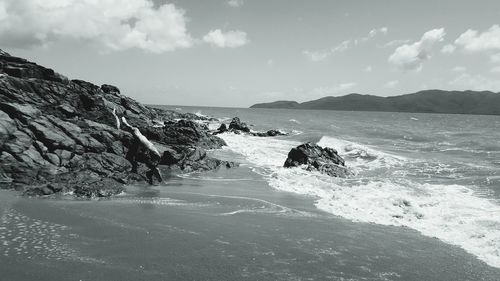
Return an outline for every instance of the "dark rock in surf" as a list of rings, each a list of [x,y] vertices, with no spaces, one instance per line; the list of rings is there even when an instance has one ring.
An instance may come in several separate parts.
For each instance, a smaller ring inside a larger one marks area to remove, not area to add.
[[[256,132],[250,133],[254,136],[265,137],[267,137],[283,136],[287,135],[287,133],[282,132],[278,130],[270,130],[266,132]]]
[[[250,132],[250,130],[247,125],[246,123],[242,122],[241,121],[238,117],[234,117],[230,123],[229,125],[229,129],[232,130],[240,131],[248,133]]]
[[[227,124],[222,123],[224,124],[221,124],[214,134],[214,135],[219,134],[220,134],[224,133],[228,131],[228,129],[226,125]]]
[[[297,167],[303,166],[308,171],[316,170],[333,177],[344,177],[350,174],[350,173],[346,166],[343,158],[339,156],[336,150],[331,148],[326,147],[324,148],[316,144],[309,143],[305,143],[294,148],[290,151],[284,164],[284,168]]]
[[[264,137],[270,137],[287,135],[287,133],[282,132],[278,130],[270,130],[266,132],[259,132],[251,131],[247,124],[241,121],[238,117],[234,117],[227,128],[225,124],[221,124],[221,125],[214,134],[220,134],[229,131],[234,133],[237,134],[245,133],[253,136]]]

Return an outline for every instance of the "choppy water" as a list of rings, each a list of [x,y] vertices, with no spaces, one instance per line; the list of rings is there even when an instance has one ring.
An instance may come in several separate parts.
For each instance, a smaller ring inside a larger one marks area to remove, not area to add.
[[[229,145],[226,149],[245,156],[255,169],[264,176],[272,188],[315,197],[318,209],[355,221],[410,227],[427,236],[438,238],[444,242],[459,246],[492,266],[500,267],[500,116],[488,116],[387,113],[278,110],[261,109],[218,112],[223,109],[199,109],[201,113],[225,117],[237,115],[255,126],[254,130],[276,128],[289,132],[293,136],[274,139],[267,139],[231,134],[221,135]],[[337,149],[356,175],[348,179],[335,179],[316,173],[305,172],[300,169],[285,169],[281,167],[289,149],[305,141],[313,141],[320,145]]]
[[[214,116],[226,121],[235,116],[251,124],[256,131],[277,128],[290,132],[290,137],[262,138],[230,134],[222,134],[229,147],[210,152],[218,156],[243,163],[240,168],[170,178],[161,186],[129,186],[125,194],[108,200],[74,200],[70,197],[35,199],[17,197],[14,192],[0,191],[0,280],[304,280],[500,280],[500,131],[500,117],[492,116],[437,115],[417,114],[206,108],[183,108],[183,110]],[[305,141],[311,141],[337,149],[357,175],[347,179],[338,179],[297,169],[281,169],[289,149]]]

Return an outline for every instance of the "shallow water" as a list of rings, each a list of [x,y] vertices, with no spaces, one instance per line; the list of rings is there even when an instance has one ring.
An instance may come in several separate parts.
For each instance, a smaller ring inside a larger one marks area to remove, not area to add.
[[[3,244],[0,259],[0,272],[10,280],[123,280],[497,280],[500,270],[492,268],[460,249],[421,235],[411,229],[350,222],[317,209],[313,205],[313,200],[285,192],[270,190],[266,183],[253,174],[247,166],[235,170],[171,179],[168,185],[155,187],[137,186],[128,188],[127,194],[108,200],[77,201],[68,198],[52,199],[33,199],[17,197],[13,192],[1,191],[2,224],[6,227],[0,236]]]
[[[259,130],[278,128],[294,133],[288,137],[266,139],[224,134],[229,147],[212,153],[222,158],[237,160],[243,163],[239,168],[172,178],[163,186],[129,186],[125,194],[108,200],[74,200],[69,197],[46,199],[21,198],[8,191],[0,191],[0,272],[10,280],[370,280],[500,280],[499,257],[499,179],[499,134],[487,126],[499,126],[499,117],[383,113],[222,109],[201,108],[201,113],[221,118],[239,116]],[[317,141],[322,145],[337,148],[357,175],[349,179],[334,179],[296,169],[280,169],[289,148],[305,141]]]

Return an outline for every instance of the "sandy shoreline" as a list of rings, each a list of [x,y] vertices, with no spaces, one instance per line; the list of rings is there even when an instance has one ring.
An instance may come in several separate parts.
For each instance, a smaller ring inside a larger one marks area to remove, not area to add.
[[[271,190],[264,181],[244,167],[233,170],[222,171],[185,178],[172,178],[167,185],[152,187],[140,186],[127,188],[126,194],[107,200],[45,200],[16,197],[13,192],[3,191],[0,201],[2,213],[2,254],[0,258],[0,271],[11,280],[28,280],[36,276],[37,280],[297,280],[303,279],[322,280],[360,279],[373,280],[495,280],[500,274],[500,270],[488,266],[457,247],[447,245],[436,239],[424,237],[409,229],[350,222],[319,211],[313,206],[313,199]]]

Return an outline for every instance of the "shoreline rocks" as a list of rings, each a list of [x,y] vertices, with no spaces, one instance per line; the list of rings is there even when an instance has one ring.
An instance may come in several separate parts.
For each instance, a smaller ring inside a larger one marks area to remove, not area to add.
[[[70,80],[52,70],[21,58],[13,57],[0,50],[0,188],[20,190],[31,196],[49,195],[61,192],[73,192],[76,196],[89,197],[105,197],[120,193],[124,190],[124,185],[147,180],[145,163],[139,165],[136,173],[132,172],[132,163],[126,159],[135,135],[117,127],[115,111],[143,134],[159,151],[164,159],[172,158],[176,161],[165,161],[159,165],[160,171],[178,170],[182,172],[203,171],[217,169],[221,167],[235,167],[235,163],[221,161],[207,156],[205,150],[221,148],[225,143],[222,139],[211,134],[207,128],[193,121],[204,119],[194,114],[183,113],[145,106],[132,99],[122,95],[118,87],[106,84],[99,86],[80,80]],[[142,157],[133,157],[140,163]]]
[[[305,143],[293,148],[288,154],[288,156],[283,165],[285,168],[296,167],[303,167],[310,172],[315,170],[333,177],[345,177],[351,174],[345,165],[345,162],[343,158],[339,156],[336,150],[328,147],[324,148],[316,144],[310,143]]]
[[[231,121],[228,127],[224,124],[221,124],[219,128],[214,132],[214,135],[221,134],[227,132],[231,132],[236,134],[240,134],[242,133],[247,134],[252,136],[263,137],[268,137],[283,136],[288,135],[288,134],[275,129],[269,130],[265,132],[256,132],[251,130],[246,123],[242,122],[241,121],[238,117],[234,117]]]

